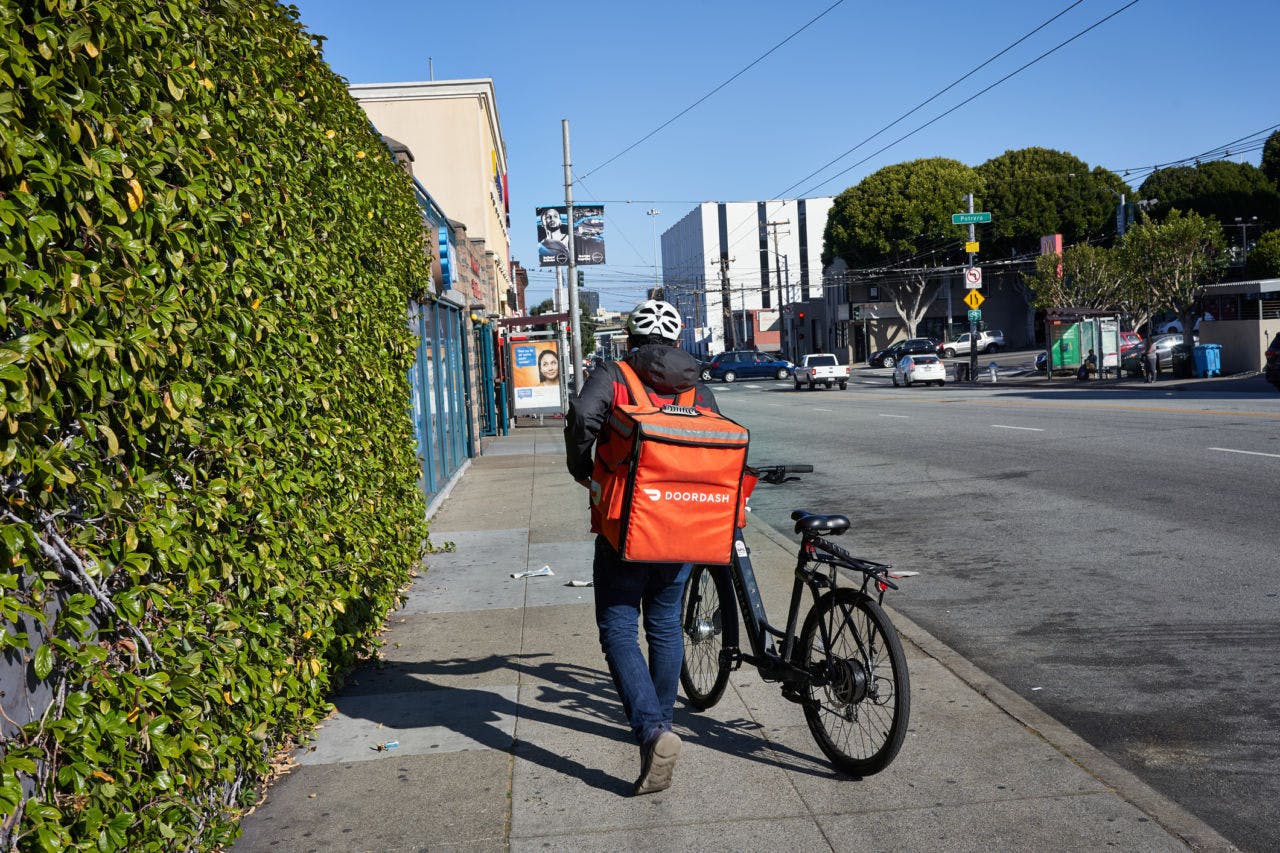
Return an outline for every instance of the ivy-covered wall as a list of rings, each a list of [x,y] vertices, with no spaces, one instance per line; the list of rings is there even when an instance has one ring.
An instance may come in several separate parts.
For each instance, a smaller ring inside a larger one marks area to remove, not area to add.
[[[291,9],[267,0],[0,0],[0,655],[24,677],[30,719],[0,718],[0,846],[23,849],[207,849],[234,838],[236,814],[252,800],[273,756],[326,712],[325,691],[366,651],[427,545],[405,376],[413,354],[405,318],[407,298],[426,289],[430,267],[411,187]]]

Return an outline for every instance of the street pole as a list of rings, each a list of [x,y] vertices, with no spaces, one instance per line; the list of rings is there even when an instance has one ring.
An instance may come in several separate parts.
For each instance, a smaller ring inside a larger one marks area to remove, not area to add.
[[[975,384],[977,380],[977,348],[976,344],[977,322],[970,313],[969,325],[970,339],[969,337],[970,354],[969,381]],[[971,244],[976,240],[974,222],[969,222],[968,227],[968,239]],[[965,195],[970,215],[974,212],[974,195],[970,193]],[[975,260],[974,253],[968,252],[968,267],[973,268]]]
[[[579,297],[576,278],[576,252],[574,244],[572,177],[569,123],[568,119],[562,119],[562,136],[564,167],[565,200],[568,222],[568,282],[573,374],[575,378],[575,393],[579,393],[582,387],[583,363],[580,322],[579,321]]]
[[[565,296],[562,283],[562,271],[560,266],[556,266],[555,312],[560,313],[565,311]],[[568,349],[566,334],[566,322],[558,323],[557,340],[559,355],[562,362]],[[560,382],[562,402],[562,413],[567,412],[568,404],[567,383],[567,371],[560,370]]]

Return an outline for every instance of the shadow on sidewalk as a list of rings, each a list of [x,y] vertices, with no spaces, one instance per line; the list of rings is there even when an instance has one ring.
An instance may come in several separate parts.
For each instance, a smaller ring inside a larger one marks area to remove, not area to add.
[[[447,728],[485,747],[511,754],[602,790],[630,796],[633,782],[585,765],[535,741],[548,730],[587,734],[635,750],[608,672],[552,659],[534,663],[547,654],[515,654],[418,662],[397,662],[370,669],[356,677],[367,686],[358,693],[347,692],[335,699],[335,706],[344,716],[366,719],[391,729]],[[676,724],[691,731],[685,742],[784,770],[822,777],[842,777],[817,755],[809,755],[766,740],[760,724],[750,719],[716,720],[677,705]],[[540,681],[534,693],[522,703],[488,689],[433,683],[431,677],[452,679],[500,671],[512,673],[528,688],[531,680]],[[396,703],[369,703],[372,694],[420,694],[423,700],[406,707]],[[504,728],[504,718],[521,722],[521,739],[514,739]],[[796,705],[797,723],[804,714]],[[377,693],[367,692],[376,683]]]

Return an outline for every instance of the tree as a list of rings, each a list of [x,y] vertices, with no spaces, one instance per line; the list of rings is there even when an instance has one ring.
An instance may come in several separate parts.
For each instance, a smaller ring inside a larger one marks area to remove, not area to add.
[[[1264,145],[1261,161],[1261,170],[1266,178],[1280,191],[1280,131],[1276,131],[1269,136]]]
[[[1135,328],[1149,321],[1152,311],[1145,289],[1135,286],[1118,248],[1095,247],[1086,243],[1066,248],[1062,254],[1041,255],[1037,258],[1035,271],[1025,276],[1027,286],[1032,294],[1034,307],[1044,309],[1068,307],[1083,307],[1116,311],[1127,317]]]
[[[1195,214],[1173,210],[1164,221],[1147,220],[1129,230],[1119,247],[1121,260],[1136,290],[1138,298],[1151,306],[1152,311],[1167,310],[1176,313],[1190,348],[1194,314],[1202,298],[1204,286],[1216,277],[1225,265],[1225,240],[1221,225],[1212,219]]]
[[[1045,148],[1032,147],[1008,151],[976,168],[984,180],[986,208],[994,215],[984,244],[984,253],[995,258],[1038,253],[1040,237],[1053,234],[1062,234],[1066,244],[1076,244],[1115,232],[1114,221],[1120,193],[1132,197],[1132,191],[1118,175],[1100,167],[1090,170],[1087,163],[1068,153]]]
[[[1280,230],[1273,230],[1265,233],[1260,237],[1250,251],[1247,260],[1248,275],[1252,278],[1267,278],[1280,277]]]
[[[933,157],[892,165],[877,171],[837,196],[828,217],[824,238],[823,261],[825,265],[840,257],[857,273],[875,272],[884,275],[880,285],[888,292],[911,337],[915,337],[918,324],[937,295],[944,280],[941,265],[962,261],[965,228],[951,223],[951,214],[958,211],[965,193],[982,194],[982,181],[974,170],[958,161]]]
[[[1267,178],[1263,171],[1251,164],[1226,161],[1213,161],[1192,166],[1176,167],[1153,172],[1140,187],[1142,198],[1155,198],[1158,203],[1152,208],[1152,215],[1160,219],[1174,209],[1191,212],[1216,219],[1229,226],[1238,216],[1247,219],[1256,216],[1263,226],[1280,224],[1280,194],[1274,181]]]
[[[1116,210],[1122,194],[1131,197],[1132,191],[1118,175],[1100,167],[1090,168],[1086,162],[1069,153],[1040,147],[1009,150],[976,168],[986,187],[986,207],[994,216],[983,244],[984,256],[997,258],[1038,254],[1040,237],[1056,234],[1063,235],[1064,244],[1072,245],[1114,235]],[[1026,325],[1029,337],[1034,335],[1034,304],[1038,304],[1039,295],[1031,289],[1033,277],[1013,276],[1011,281],[1027,301]],[[1077,304],[1057,301],[1056,306]]]

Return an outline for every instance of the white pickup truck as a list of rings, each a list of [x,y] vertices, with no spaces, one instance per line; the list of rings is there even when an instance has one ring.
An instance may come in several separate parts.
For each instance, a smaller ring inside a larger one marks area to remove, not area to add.
[[[812,391],[817,385],[825,385],[828,389],[837,384],[842,391],[847,388],[849,377],[849,366],[840,364],[834,354],[824,353],[816,353],[803,356],[801,362],[793,369],[794,390],[800,390],[803,386]]]

